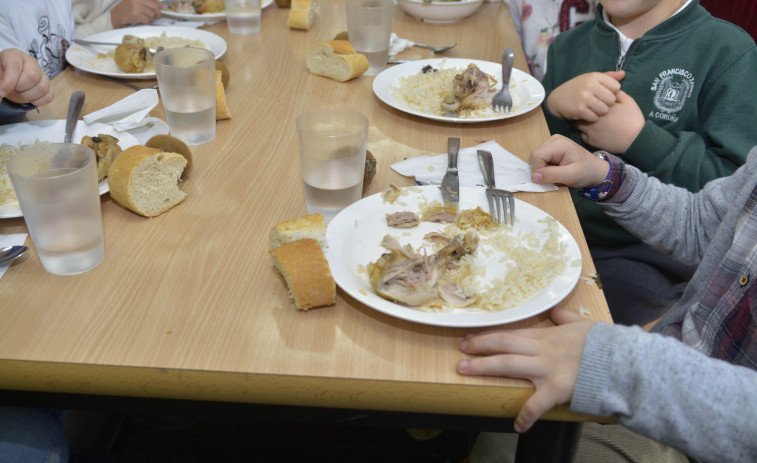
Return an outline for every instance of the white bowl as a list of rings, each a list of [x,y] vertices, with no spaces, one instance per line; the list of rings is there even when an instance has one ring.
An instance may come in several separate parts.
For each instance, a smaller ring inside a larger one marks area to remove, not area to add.
[[[422,0],[398,0],[398,4],[405,12],[421,21],[435,23],[449,23],[459,21],[472,14],[482,5],[483,0],[436,1],[426,2]]]

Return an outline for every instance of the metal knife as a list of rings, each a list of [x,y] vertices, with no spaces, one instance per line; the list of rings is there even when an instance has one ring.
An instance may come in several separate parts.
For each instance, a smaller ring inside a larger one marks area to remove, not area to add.
[[[459,200],[459,179],[457,166],[458,152],[460,144],[460,138],[448,138],[448,165],[446,173],[442,179],[441,188],[442,197],[445,203],[449,203],[457,207]]]

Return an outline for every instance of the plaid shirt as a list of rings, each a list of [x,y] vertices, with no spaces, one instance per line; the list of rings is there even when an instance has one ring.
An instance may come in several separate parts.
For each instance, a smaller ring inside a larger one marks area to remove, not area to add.
[[[674,336],[709,356],[727,361],[731,363],[757,369],[757,326],[755,322],[757,307],[757,286],[753,283],[757,275],[757,186],[748,198],[735,230],[732,245],[707,283],[706,290],[702,292],[702,299],[683,322],[667,326],[662,330],[663,334]]]

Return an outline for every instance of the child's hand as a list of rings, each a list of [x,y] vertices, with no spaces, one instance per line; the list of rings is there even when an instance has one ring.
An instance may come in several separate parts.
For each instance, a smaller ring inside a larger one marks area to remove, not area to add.
[[[554,114],[567,120],[581,120],[589,122],[594,122],[609,112],[609,107],[616,103],[616,94],[621,89],[620,81],[625,77],[625,71],[612,71],[603,73],[595,72],[580,75],[564,83],[552,91],[547,99],[548,108]]]
[[[161,10],[167,7],[158,0],[122,0],[114,6],[111,11],[111,22],[114,28],[119,28],[134,24],[148,24],[161,15]]]
[[[578,375],[586,338],[594,322],[584,319],[579,315],[564,309],[553,308],[549,314],[556,327],[493,331],[468,336],[462,343],[461,349],[464,353],[478,357],[462,360],[457,364],[457,371],[462,375],[478,375],[528,379],[535,385],[536,391],[526,402],[516,418],[514,426],[517,432],[526,432],[542,414],[557,405],[570,402]]]
[[[558,183],[571,187],[580,188],[593,187],[602,183],[607,176],[610,167],[609,163],[594,156],[581,146],[566,137],[559,135],[553,135],[550,139],[530,153],[529,162],[532,168],[532,180],[536,183]]]
[[[645,118],[638,105],[632,97],[621,90],[616,94],[616,103],[610,107],[608,113],[595,122],[586,122],[580,121],[575,124],[582,133],[582,140],[591,146],[617,154],[625,153],[642,130],[645,124]]]
[[[0,98],[4,97],[13,102],[21,104],[31,103],[37,106],[41,106],[49,103],[53,100],[55,93],[47,76],[41,68],[35,58],[15,48],[11,48],[0,51]]]

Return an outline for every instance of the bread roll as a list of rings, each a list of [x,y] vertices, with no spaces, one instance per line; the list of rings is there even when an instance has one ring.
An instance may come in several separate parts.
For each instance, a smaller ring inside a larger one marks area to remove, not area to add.
[[[330,41],[320,42],[312,46],[307,55],[306,59],[307,67],[311,73],[331,78],[340,82],[348,81],[361,75],[369,69],[369,63],[365,55],[356,53],[353,47],[348,41],[342,40],[334,40]]]
[[[111,197],[122,205],[143,216],[152,217],[159,215],[168,210],[185,199],[186,194],[178,188],[178,182],[187,162],[186,158],[179,154],[167,152],[157,148],[152,148],[141,145],[136,145],[123,151],[115,160],[110,168],[108,179]]]
[[[289,13],[287,24],[290,28],[296,29],[309,30],[313,23],[314,23],[317,12],[317,5],[315,0],[291,0],[291,9]]]
[[[216,120],[230,119],[231,117],[230,113],[228,109],[226,100],[224,87],[222,81],[222,70],[216,70]]]
[[[270,232],[269,241],[269,250],[273,249],[286,243],[306,238],[315,239],[321,247],[325,247],[325,241],[326,225],[322,214],[317,213],[281,222],[274,226]]]
[[[286,243],[271,250],[270,254],[277,269],[284,278],[297,309],[305,311],[309,308],[335,304],[336,286],[327,261],[321,248],[315,240],[307,238]]]

